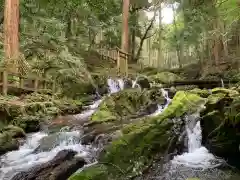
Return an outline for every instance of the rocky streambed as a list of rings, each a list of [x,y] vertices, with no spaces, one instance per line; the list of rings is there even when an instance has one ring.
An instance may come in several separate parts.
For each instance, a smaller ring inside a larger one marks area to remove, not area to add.
[[[168,91],[160,88],[152,87],[143,88],[144,84],[136,86],[125,89],[121,80],[115,81],[108,81],[109,89],[109,94],[96,101],[80,114],[60,117],[53,120],[40,132],[29,134],[18,150],[8,152],[1,157],[0,179],[29,180],[50,178],[52,180],[64,179],[77,180],[107,180],[144,179],[184,180],[188,178],[197,178],[205,180],[224,179],[234,180],[238,175],[237,168],[231,168],[238,165],[234,163],[234,157],[239,158],[239,127],[238,114],[240,93],[238,88],[229,89],[219,88],[208,90],[194,89],[177,91],[168,96]]]

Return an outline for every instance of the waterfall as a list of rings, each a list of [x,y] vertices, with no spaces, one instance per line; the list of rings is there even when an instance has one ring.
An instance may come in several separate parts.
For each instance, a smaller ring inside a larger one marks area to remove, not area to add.
[[[222,78],[221,81],[222,88],[224,88],[224,82]]]
[[[140,76],[137,76],[135,80],[133,81],[132,82],[132,88],[136,88],[136,85],[138,89],[140,87],[138,83],[137,85],[137,82]]]
[[[26,142],[21,146],[20,146],[19,150],[9,152],[2,156],[0,160],[1,165],[0,172],[0,180],[10,180],[13,176],[19,172],[26,170],[32,167],[49,161],[59,152],[65,149],[71,149],[78,152],[78,156],[86,157],[90,155],[93,147],[88,146],[84,146],[79,143],[80,133],[77,131],[70,132],[61,132],[55,137],[54,142],[57,145],[48,151],[35,151],[43,142],[42,140],[50,135],[44,132],[39,132],[27,135]]]
[[[222,160],[218,159],[212,154],[203,146],[202,145],[202,132],[200,123],[199,119],[200,115],[199,113],[194,113],[196,114],[189,115],[185,117],[186,127],[187,136],[188,140],[188,152],[184,153],[181,155],[175,156],[171,162],[173,166],[179,165],[183,165],[187,167],[196,168],[201,168],[205,169],[218,167],[218,166],[222,164]]]
[[[161,88],[162,96],[165,98],[166,102],[164,105],[159,105],[158,103],[157,109],[154,113],[149,116],[156,116],[162,113],[167,107],[171,101],[171,100],[168,95],[168,91],[164,90],[166,89]]]
[[[107,80],[107,83],[109,88],[109,92],[110,94],[114,93],[119,92],[119,91],[124,89],[124,81],[121,79],[114,80],[110,78]]]

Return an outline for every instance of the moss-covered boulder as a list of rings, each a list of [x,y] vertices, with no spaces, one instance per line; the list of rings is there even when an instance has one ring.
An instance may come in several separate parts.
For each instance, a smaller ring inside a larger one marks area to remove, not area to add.
[[[124,126],[121,131],[121,136],[106,147],[99,158],[99,164],[88,168],[81,172],[73,175],[70,179],[73,180],[88,180],[92,179],[117,180],[128,179],[141,173],[143,169],[149,166],[156,154],[163,155],[172,151],[178,137],[172,129],[174,124],[171,119],[174,117],[180,117],[186,114],[195,112],[199,107],[199,105],[203,105],[207,100],[195,94],[187,92],[178,92],[173,99],[170,105],[159,116],[153,117],[146,117],[134,123]]]
[[[240,157],[239,148],[240,140],[240,130],[239,132],[240,124],[240,117],[239,113],[240,105],[240,93],[233,89],[218,88],[212,89],[212,94],[208,96],[208,103],[206,104],[206,108],[204,112],[202,112],[202,118],[201,122],[203,137],[203,142],[208,149],[215,154],[222,157],[227,159],[234,164],[237,157]]]
[[[74,100],[62,97],[58,97],[57,95],[52,96],[52,95],[41,93],[33,93],[23,97],[7,96],[0,96],[1,103],[0,104],[0,111],[1,117],[3,122],[13,124],[22,128],[27,132],[31,132],[38,131],[40,127],[40,123],[43,121],[49,120],[58,115],[63,114],[75,114],[81,112],[83,108],[83,103],[78,100]]]
[[[136,115],[139,111],[149,105],[152,101],[152,100],[159,101],[164,98],[158,98],[163,96],[161,96],[161,94],[155,92],[157,91],[142,91],[138,89],[127,89],[111,95],[112,96],[107,96],[100,105],[97,111],[92,115],[91,120],[95,122],[106,122],[119,120],[128,118],[129,117]]]
[[[5,133],[9,133],[8,134],[12,136],[10,137],[17,138],[21,138],[26,136],[26,135],[23,129],[17,126],[11,125],[7,125],[9,126],[4,127],[1,131]]]
[[[18,149],[18,144],[17,140],[12,137],[11,134],[5,133],[0,133],[0,155],[1,155],[9,151],[16,150]]]
[[[6,126],[2,126],[0,130],[0,155],[1,155],[9,151],[15,150],[18,149],[19,144],[17,140],[17,138],[22,138],[26,136],[26,135],[23,129],[19,127],[12,125],[8,125]]]
[[[169,83],[179,80],[184,80],[184,78],[177,75],[173,73],[169,72],[161,72],[159,73],[158,73],[149,77],[151,80],[157,83],[169,84]]]
[[[94,165],[88,168],[83,170],[81,173],[77,174],[76,175],[69,178],[69,180],[107,180],[108,178],[107,171],[107,167],[105,165],[101,164],[96,164],[98,165]]]

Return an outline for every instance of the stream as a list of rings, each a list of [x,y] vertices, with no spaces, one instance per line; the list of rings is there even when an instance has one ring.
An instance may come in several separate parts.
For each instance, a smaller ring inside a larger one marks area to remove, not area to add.
[[[98,150],[97,148],[90,145],[85,145],[81,144],[81,138],[84,134],[80,131],[74,130],[70,131],[64,127],[61,131],[54,135],[50,134],[45,130],[36,133],[28,134],[26,139],[19,149],[19,150],[9,152],[1,156],[0,161],[1,168],[0,169],[0,180],[10,180],[18,173],[29,169],[37,165],[40,165],[49,161],[55,157],[60,151],[69,149],[77,152],[76,156],[84,158],[88,166],[96,162],[95,155]],[[157,161],[153,165],[147,174],[136,178],[139,180],[154,180],[152,179],[161,180],[185,180],[188,178],[199,178],[202,180],[223,180],[228,179],[229,175],[218,168],[225,163],[225,161],[216,157],[207,150],[202,144],[202,132],[199,117],[200,117],[199,112],[191,115],[186,116],[184,120],[185,122],[186,139],[187,143],[185,143],[187,151],[179,155],[175,155],[171,160],[163,164]],[[88,109],[79,114],[73,115],[77,119],[85,119],[90,117],[96,110],[102,101],[104,99],[97,99],[92,105],[88,106]],[[124,81],[121,79],[114,80],[109,78],[107,82],[109,89],[109,95],[115,93],[124,89]],[[171,101],[171,100],[168,96],[168,92],[163,89],[161,89],[163,95],[166,100],[165,106],[159,105],[156,111],[149,116],[156,116],[162,113]],[[135,80],[132,87],[140,87]]]

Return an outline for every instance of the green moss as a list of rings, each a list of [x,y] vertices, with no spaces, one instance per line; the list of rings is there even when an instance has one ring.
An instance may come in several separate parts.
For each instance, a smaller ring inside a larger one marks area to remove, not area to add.
[[[2,129],[3,132],[8,133],[11,137],[16,138],[21,137],[25,137],[26,135],[23,129],[17,126],[11,125],[9,125],[7,126]]]
[[[172,132],[173,123],[170,119],[177,116],[178,117],[182,116],[186,113],[192,113],[198,110],[199,106],[205,104],[207,100],[203,98],[196,94],[188,92],[181,91],[176,94],[171,103],[168,107],[163,113],[156,117],[146,117],[141,119],[135,123],[124,126],[122,130],[122,134],[118,139],[113,141],[110,145],[106,147],[104,152],[100,155],[99,162],[104,164],[104,171],[107,172],[103,174],[108,176],[104,177],[106,179],[116,180],[129,179],[132,177],[140,174],[145,167],[149,165],[156,154],[164,154],[168,148],[172,139],[175,139],[176,137]],[[86,176],[86,172],[81,172],[73,177],[79,177],[73,180],[82,179]],[[96,166],[91,169],[87,169],[87,174],[96,174],[91,171],[100,172]],[[97,178],[98,174],[91,179]]]
[[[213,94],[219,93],[223,93],[226,94],[230,97],[232,97],[239,96],[239,92],[236,90],[229,89],[223,88],[216,88],[212,89],[212,91]]]
[[[159,73],[158,73],[149,77],[151,80],[157,83],[162,83],[166,84],[170,83],[174,81],[181,80],[185,79],[184,78],[177,75],[173,73],[169,72],[161,72]]]
[[[97,164],[99,165],[94,165],[89,167],[85,169],[79,173],[73,175],[67,180],[106,180],[108,179],[107,174],[107,168],[103,165],[101,165]]]
[[[115,93],[110,96],[107,96],[100,105],[97,111],[92,115],[91,120],[93,121],[104,122],[108,121],[121,120],[122,118],[126,118],[132,115],[135,115],[140,108],[144,107],[150,103],[151,101],[150,97],[152,93],[148,91],[142,91],[138,89],[126,89],[126,90]]]
[[[200,109],[207,101],[207,99],[203,98],[202,98],[198,95],[193,93],[182,91],[178,91],[175,95],[172,101],[169,105],[163,112],[160,116],[162,118],[160,119],[169,118],[179,117],[186,113],[193,113]]]
[[[208,97],[208,104],[216,104],[223,99],[226,95],[225,93],[218,93],[216,94],[212,94],[209,96]]]
[[[18,149],[18,144],[16,140],[17,139],[14,139],[10,133],[6,133],[4,132],[5,133],[0,133],[0,155],[1,155],[9,151]]]
[[[205,98],[207,98],[209,96],[210,92],[209,90],[205,89],[200,89],[196,88],[189,91],[189,92],[197,94],[202,97]]]

